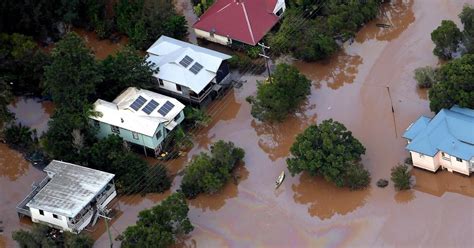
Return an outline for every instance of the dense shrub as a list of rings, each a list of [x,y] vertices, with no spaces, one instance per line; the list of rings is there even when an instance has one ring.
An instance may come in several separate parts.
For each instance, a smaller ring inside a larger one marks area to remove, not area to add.
[[[436,81],[436,72],[432,67],[428,66],[424,67],[422,67],[415,69],[414,74],[414,78],[417,82],[418,87],[421,88],[431,88],[434,84]]]
[[[411,184],[410,180],[411,176],[410,175],[408,166],[403,164],[399,164],[399,165],[392,168],[391,171],[391,179],[394,184],[395,189],[398,190],[406,190],[411,188]]]
[[[357,163],[354,163],[349,165],[344,174],[345,181],[344,184],[347,188],[348,187],[353,190],[363,189],[369,185],[371,180],[370,174],[367,169],[365,169],[362,165]]]
[[[13,240],[17,242],[20,247],[25,248],[37,248],[41,247],[54,248],[92,248],[94,241],[92,238],[87,235],[83,234],[78,234],[78,235],[68,232],[61,232],[50,227],[45,225],[34,224],[32,229],[29,231],[22,230],[14,231],[12,235]]]
[[[32,148],[34,144],[33,135],[35,131],[26,126],[24,126],[20,123],[21,124],[14,124],[8,127],[4,130],[5,141],[10,145],[21,150],[28,150]]]
[[[192,160],[190,164],[187,167],[181,185],[181,190],[187,198],[194,198],[200,193],[214,193],[221,189],[231,177],[231,172],[238,162],[243,159],[245,153],[243,149],[234,146],[233,142],[225,142],[221,140],[212,145],[211,148],[210,154],[202,153]]]
[[[192,128],[197,126],[202,127],[204,127],[208,125],[211,121],[212,120],[210,116],[204,110],[197,108],[192,107],[190,106],[186,106],[184,110],[185,118],[185,119],[184,123],[187,128]]]

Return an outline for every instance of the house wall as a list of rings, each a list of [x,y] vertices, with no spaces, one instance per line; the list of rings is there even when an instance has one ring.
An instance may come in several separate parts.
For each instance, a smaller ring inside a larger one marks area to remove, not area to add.
[[[436,172],[439,167],[439,164],[436,160],[436,163],[434,157],[432,157],[425,155],[420,154],[416,152],[410,151],[411,157],[412,157],[413,165],[417,167],[421,168],[434,172]]]
[[[440,150],[435,157],[439,162],[439,164],[450,171],[450,172],[455,171],[463,174],[468,175],[470,174],[469,167],[469,162],[465,160],[462,160],[462,162],[457,161],[456,157],[452,156],[447,153],[445,153],[444,159]]]
[[[129,130],[125,129],[119,127],[120,133],[118,134],[112,132],[110,124],[102,122],[99,121],[99,125],[97,135],[98,138],[104,138],[112,134],[117,135],[118,135],[128,142],[147,147],[151,149],[155,149],[162,142],[164,138],[157,139],[155,135],[154,134],[153,137],[147,136],[143,134],[137,133],[139,139],[135,139],[133,136],[133,132]],[[161,129],[163,129],[163,125],[161,123],[157,130]],[[155,131],[155,134],[156,134],[157,131]]]
[[[64,230],[71,231],[68,226],[67,217],[58,215],[58,219],[54,218],[52,213],[45,211],[44,210],[44,215],[40,215],[39,209],[31,208],[30,207],[31,217],[32,221],[36,223],[42,222],[46,224],[53,225],[53,226],[62,228]]]
[[[162,85],[158,84],[158,87],[161,88],[177,93],[182,94],[182,91],[178,91],[176,87],[176,83],[164,80],[162,80],[160,81],[164,84]],[[184,87],[183,85],[182,87]]]
[[[229,38],[216,34],[212,37],[210,33],[206,31],[194,28],[194,31],[196,35],[198,38],[202,38],[208,40],[212,42],[218,43],[223,45],[227,45],[232,43],[232,40]]]
[[[282,9],[283,7],[283,13],[286,9],[285,0],[278,0],[277,5],[276,3],[275,8],[273,12],[275,15],[281,7]]]

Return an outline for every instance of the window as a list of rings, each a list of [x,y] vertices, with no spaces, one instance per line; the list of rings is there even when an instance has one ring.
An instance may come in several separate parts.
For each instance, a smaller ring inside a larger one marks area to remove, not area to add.
[[[179,114],[175,116],[174,121],[178,121],[181,116],[181,113],[179,113]]]
[[[176,90],[178,91],[182,91],[181,86],[181,85],[176,84]]]
[[[162,137],[162,134],[160,129],[156,134],[156,138],[159,139]]]
[[[459,162],[463,162],[463,160],[459,158],[456,157],[456,161]]]
[[[59,219],[58,215],[54,214],[53,213],[53,217],[56,219]]]
[[[442,156],[445,157],[446,157],[444,152],[442,152]]]
[[[115,126],[111,126],[111,131],[114,133],[120,134],[120,130],[119,127]]]
[[[132,131],[132,135],[134,139],[138,140],[139,139],[138,134],[139,133],[133,132]]]
[[[161,79],[159,79],[159,84],[160,86],[164,86],[163,80]]]
[[[94,126],[97,128],[101,127],[100,126],[100,122],[96,120],[94,120]]]
[[[276,13],[277,16],[281,16],[283,12],[283,8],[280,8]]]
[[[39,214],[44,216],[44,211],[43,210],[39,210]]]

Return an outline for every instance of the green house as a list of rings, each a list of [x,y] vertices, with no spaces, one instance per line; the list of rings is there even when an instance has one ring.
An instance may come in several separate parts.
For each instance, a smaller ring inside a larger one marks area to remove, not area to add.
[[[141,146],[146,150],[152,150],[155,156],[158,155],[162,148],[162,144],[165,139],[184,119],[184,114],[183,110],[185,106],[177,100],[171,97],[165,96],[151,91],[130,87],[116,98],[113,102],[109,102],[99,99],[94,104],[94,111],[98,112],[99,116],[91,116],[92,122],[98,129],[97,137],[104,138],[111,134],[118,135],[130,144]]]

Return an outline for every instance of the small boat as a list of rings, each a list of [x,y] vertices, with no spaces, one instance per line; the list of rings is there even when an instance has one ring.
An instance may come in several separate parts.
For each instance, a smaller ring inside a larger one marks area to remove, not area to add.
[[[389,28],[392,26],[389,24],[381,23],[377,23],[376,26],[378,27],[385,28]]]
[[[276,182],[276,186],[275,189],[277,189],[282,183],[285,177],[285,173],[283,170],[280,175],[278,177]]]

